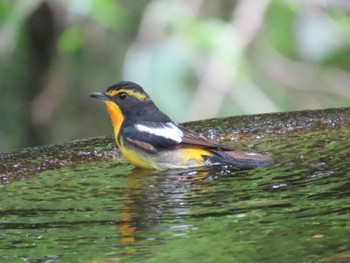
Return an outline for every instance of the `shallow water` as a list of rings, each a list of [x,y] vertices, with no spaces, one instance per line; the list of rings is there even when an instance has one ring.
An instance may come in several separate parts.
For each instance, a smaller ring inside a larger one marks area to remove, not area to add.
[[[126,163],[117,164],[110,161],[80,165],[74,168],[63,168],[45,172],[33,178],[12,182],[0,188],[0,262],[215,262],[316,262],[321,259],[350,251],[350,139],[349,128],[287,135],[278,139],[261,139],[257,144],[246,147],[258,151],[268,151],[274,154],[275,164],[269,167],[254,169],[245,169],[222,167],[209,170],[153,172],[145,170],[134,169]]]

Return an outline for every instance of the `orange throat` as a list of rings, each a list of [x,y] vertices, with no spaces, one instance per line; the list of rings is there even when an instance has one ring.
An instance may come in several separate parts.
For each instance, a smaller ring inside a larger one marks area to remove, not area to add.
[[[118,105],[111,101],[104,101],[106,108],[110,116],[111,120],[114,130],[114,134],[116,141],[118,145],[119,146],[117,138],[120,130],[120,128],[124,119],[124,117]]]

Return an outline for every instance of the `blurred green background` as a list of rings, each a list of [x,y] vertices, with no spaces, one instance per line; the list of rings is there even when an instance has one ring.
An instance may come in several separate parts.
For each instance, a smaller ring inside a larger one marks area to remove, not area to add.
[[[219,1],[203,0],[88,0],[81,1],[71,0],[43,1],[35,0],[0,0],[0,152],[30,146],[57,143],[112,133],[110,122],[102,103],[88,98],[88,92],[103,91],[111,84],[120,80],[132,80],[143,86],[161,109],[178,122],[242,114],[349,106],[350,87],[350,1],[346,0],[223,0]]]

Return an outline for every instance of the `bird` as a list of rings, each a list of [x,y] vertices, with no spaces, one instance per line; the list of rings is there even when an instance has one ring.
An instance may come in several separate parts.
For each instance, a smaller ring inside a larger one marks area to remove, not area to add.
[[[133,165],[140,168],[161,170],[174,169],[184,169],[200,167],[223,166],[237,166],[253,168],[268,165],[272,163],[271,155],[252,152],[246,152],[233,149],[227,146],[209,141],[203,136],[189,130],[173,121],[155,105],[153,101],[140,85],[130,81],[120,81],[110,86],[109,86],[105,92],[98,92],[90,93],[89,96],[103,101],[108,112],[113,126],[115,140],[118,147],[123,156]]]

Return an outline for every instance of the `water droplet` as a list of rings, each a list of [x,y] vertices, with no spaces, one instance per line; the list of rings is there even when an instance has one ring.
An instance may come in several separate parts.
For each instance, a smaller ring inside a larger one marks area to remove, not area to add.
[[[272,188],[275,189],[283,188],[288,186],[288,184],[284,183],[275,183],[277,184],[272,184]]]

